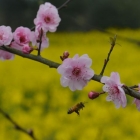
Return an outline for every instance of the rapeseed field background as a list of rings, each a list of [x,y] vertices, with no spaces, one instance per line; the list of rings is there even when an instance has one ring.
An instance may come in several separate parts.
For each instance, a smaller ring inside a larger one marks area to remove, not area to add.
[[[26,129],[33,129],[36,137],[39,140],[113,140],[111,139],[118,140],[122,139],[125,140],[136,140],[140,139],[139,124],[140,113],[132,102],[133,102],[133,98],[127,96],[128,102],[126,108],[116,109],[112,102],[105,102],[106,94],[105,94],[94,100],[88,99],[88,92],[92,90],[102,92],[102,84],[92,81],[81,91],[77,91],[73,92],[66,88],[61,87],[60,82],[60,76],[55,69],[50,68],[47,66],[37,62],[16,56],[14,60],[10,61],[0,61],[1,66],[0,69],[0,107],[6,112],[19,124]],[[104,60],[107,56],[110,46],[109,38],[111,35],[99,32],[100,31],[90,31],[92,32],[58,33],[48,34],[50,42],[50,47],[42,52],[42,56],[56,62],[61,63],[60,56],[66,50],[70,52],[70,57],[73,57],[77,53],[80,55],[87,53],[93,61],[92,67],[97,75],[99,74],[103,66]],[[140,83],[140,46],[134,42],[122,39],[121,37],[123,37],[140,40],[140,30],[120,30],[110,29],[111,32],[118,35],[117,43],[111,55],[111,57],[104,74],[105,75],[110,76],[111,71],[119,72],[121,78],[121,82],[129,86],[131,86]],[[0,114],[0,140],[31,140],[31,138],[25,134],[14,129],[13,125]],[[75,113],[68,115],[67,112],[70,107],[81,101],[83,102],[87,102],[84,109],[80,111],[80,117]]]

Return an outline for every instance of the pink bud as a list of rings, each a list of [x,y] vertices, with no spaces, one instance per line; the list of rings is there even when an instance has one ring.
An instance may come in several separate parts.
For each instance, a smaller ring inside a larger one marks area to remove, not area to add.
[[[64,57],[67,58],[68,58],[69,54],[68,50],[67,52],[66,50],[63,54]]]
[[[69,52],[67,51],[66,50],[63,54],[63,56],[60,56],[60,57],[62,61],[69,57]]]
[[[88,93],[88,96],[90,99],[94,99],[98,97],[98,96],[101,94],[93,91],[91,91]]]
[[[25,44],[22,49],[22,52],[28,54],[30,53],[32,49],[31,48],[28,44]]]

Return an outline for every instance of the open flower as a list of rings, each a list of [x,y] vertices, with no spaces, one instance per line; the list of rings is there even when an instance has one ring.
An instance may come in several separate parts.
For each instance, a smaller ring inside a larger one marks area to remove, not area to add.
[[[77,89],[79,90],[83,90],[82,89],[93,76],[94,74],[94,72],[90,67],[92,63],[92,60],[87,56],[89,55],[85,54],[80,57],[79,56],[77,53],[73,58],[68,58],[64,60],[62,64],[58,67],[58,73],[60,73],[62,75],[60,81],[61,81],[61,85],[64,87],[70,86],[68,87],[73,91]]]
[[[29,28],[25,27],[21,27],[23,26],[19,27],[18,27],[13,34],[14,34],[14,41],[20,46],[27,44],[30,42],[31,32],[31,30]]]
[[[12,42],[10,46],[13,48],[17,49],[22,51],[23,47],[23,46],[28,45],[29,45],[31,37],[32,33],[31,35],[31,30],[29,28],[20,26],[21,27],[16,28],[15,32],[13,33],[13,37],[14,41]]]
[[[11,30],[11,27],[2,25],[1,27],[0,25],[0,46],[6,45],[4,46],[9,45],[10,45],[11,42],[13,38],[13,34]],[[14,54],[8,52],[3,50],[0,50],[0,58],[1,60],[5,60],[6,58],[6,60],[13,59],[14,55]]]
[[[106,99],[108,101],[113,101],[116,106],[116,108],[119,108],[122,104],[122,107],[125,107],[127,102],[126,99],[125,93],[123,89],[122,88],[123,84],[121,84],[120,79],[120,77],[118,73],[116,72],[112,72],[110,77],[104,76],[101,78],[101,82],[105,84],[103,87],[103,90],[106,92],[108,92],[108,95]]]
[[[37,15],[35,19],[34,18],[34,23],[36,26],[40,26],[43,30],[43,31],[48,32],[46,31],[55,32],[57,27],[59,24],[59,23],[61,20],[58,13],[58,9],[50,3],[48,2],[44,3],[46,4],[41,4],[37,13]]]
[[[140,111],[140,100],[136,98],[135,97],[133,102],[136,104],[137,109]],[[140,84],[138,84],[138,92],[140,92]]]
[[[7,45],[9,45],[11,42],[13,38],[13,33],[12,35],[11,27],[2,25],[1,27],[0,25],[0,46]]]

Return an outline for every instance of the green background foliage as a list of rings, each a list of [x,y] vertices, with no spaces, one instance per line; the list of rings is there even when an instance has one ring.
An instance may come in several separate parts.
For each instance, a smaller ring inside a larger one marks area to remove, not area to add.
[[[140,10],[139,6],[140,4],[140,0],[86,0],[70,0],[72,1],[68,4],[67,8],[61,9],[59,12],[62,19],[61,23],[58,29],[62,31],[67,31],[65,30],[72,31],[77,31],[81,30],[84,31],[88,31],[94,29],[105,29],[110,27],[121,28],[139,28],[140,26],[140,15],[139,17]],[[13,31],[19,26],[33,27],[34,26],[33,21],[36,16],[36,14],[38,10],[40,4],[46,2],[50,2],[56,6],[57,7],[58,7],[63,4],[66,0],[13,0],[0,0],[0,25],[8,25],[12,27]]]
[[[109,140],[113,139],[118,140],[122,139],[125,140],[140,139],[139,126],[139,121],[140,113],[132,102],[133,98],[127,96],[128,104],[126,108],[116,109],[112,102],[106,102],[106,94],[102,95],[98,98],[94,100],[90,100],[87,95],[89,91],[93,90],[96,91],[102,91],[102,84],[92,81],[81,91],[77,91],[73,92],[66,88],[61,87],[59,80],[60,76],[55,69],[51,69],[47,66],[39,63],[16,56],[13,61],[1,61],[0,74],[1,79],[0,86],[0,107],[5,111],[18,123],[25,129],[33,129],[36,137],[40,140]],[[105,59],[110,48],[110,44],[109,39],[110,35],[96,31],[81,33],[83,32],[72,33],[54,33],[56,34],[49,33],[48,36],[50,40],[50,46],[42,52],[42,56],[51,60],[61,63],[60,56],[67,49],[70,53],[70,57],[72,57],[77,53],[80,55],[87,53],[93,61],[92,67],[97,75],[99,74],[102,68]],[[121,82],[129,86],[131,86],[140,82],[139,77],[140,77],[139,52],[140,52],[138,44],[122,40],[121,37],[130,37],[134,39],[139,39],[140,35],[140,30],[118,30],[110,29],[111,32],[118,35],[117,43],[121,45],[116,45],[113,51],[108,65],[104,74],[109,76],[112,71],[120,72]],[[0,114],[0,140],[30,140],[31,138],[25,134],[14,129],[12,124]],[[83,102],[87,102],[84,109],[80,111],[80,117],[75,113],[68,115],[67,110],[73,105],[81,101]]]

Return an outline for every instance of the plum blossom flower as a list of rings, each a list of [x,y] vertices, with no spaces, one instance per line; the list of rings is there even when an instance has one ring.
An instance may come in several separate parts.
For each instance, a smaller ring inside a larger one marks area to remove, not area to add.
[[[140,100],[136,98],[135,97],[133,103],[135,103],[138,110],[140,111]],[[138,84],[138,90],[140,93],[140,84]]]
[[[116,72],[112,72],[110,77],[104,76],[101,78],[101,82],[105,84],[103,87],[103,91],[108,92],[108,95],[106,99],[108,101],[113,101],[116,106],[116,108],[119,108],[122,104],[122,107],[125,107],[127,102],[126,99],[125,93],[122,87],[123,85],[122,83],[121,85],[120,78],[119,74]]]
[[[4,46],[9,45],[10,45],[11,42],[13,38],[13,34],[11,30],[11,27],[2,25],[1,27],[0,25],[0,46],[6,45]],[[0,50],[0,59],[3,60],[7,59],[8,60],[13,59],[14,55],[14,54],[8,52],[3,50]]]
[[[9,45],[11,42],[13,38],[13,33],[12,35],[11,27],[2,25],[1,27],[0,25],[0,46],[7,45]]]
[[[21,50],[22,50],[22,48],[25,44],[29,44],[30,42],[31,37],[32,33],[31,35],[31,30],[29,28],[20,26],[20,27],[17,28],[13,34],[14,41],[12,42],[11,47]]]
[[[60,79],[61,83],[61,84],[63,87],[67,87],[67,86],[73,91],[78,90],[82,90],[83,87],[86,86],[87,82],[94,76],[94,72],[90,67],[92,63],[92,60],[87,56],[89,55],[85,54],[80,57],[79,56],[77,53],[73,58],[69,58],[65,59],[61,65],[57,68],[58,73],[60,73],[62,75]]]
[[[29,28],[25,27],[21,27],[23,26],[19,27],[15,30],[14,35],[14,41],[18,43],[16,44],[23,45],[29,43],[30,41],[31,32]]]
[[[58,13],[58,9],[50,3],[48,2],[44,3],[46,4],[41,4],[37,13],[37,15],[35,19],[34,18],[34,23],[37,27],[38,25],[44,30],[42,31],[48,32],[46,31],[55,32],[57,27],[59,24],[59,23],[61,20]]]

